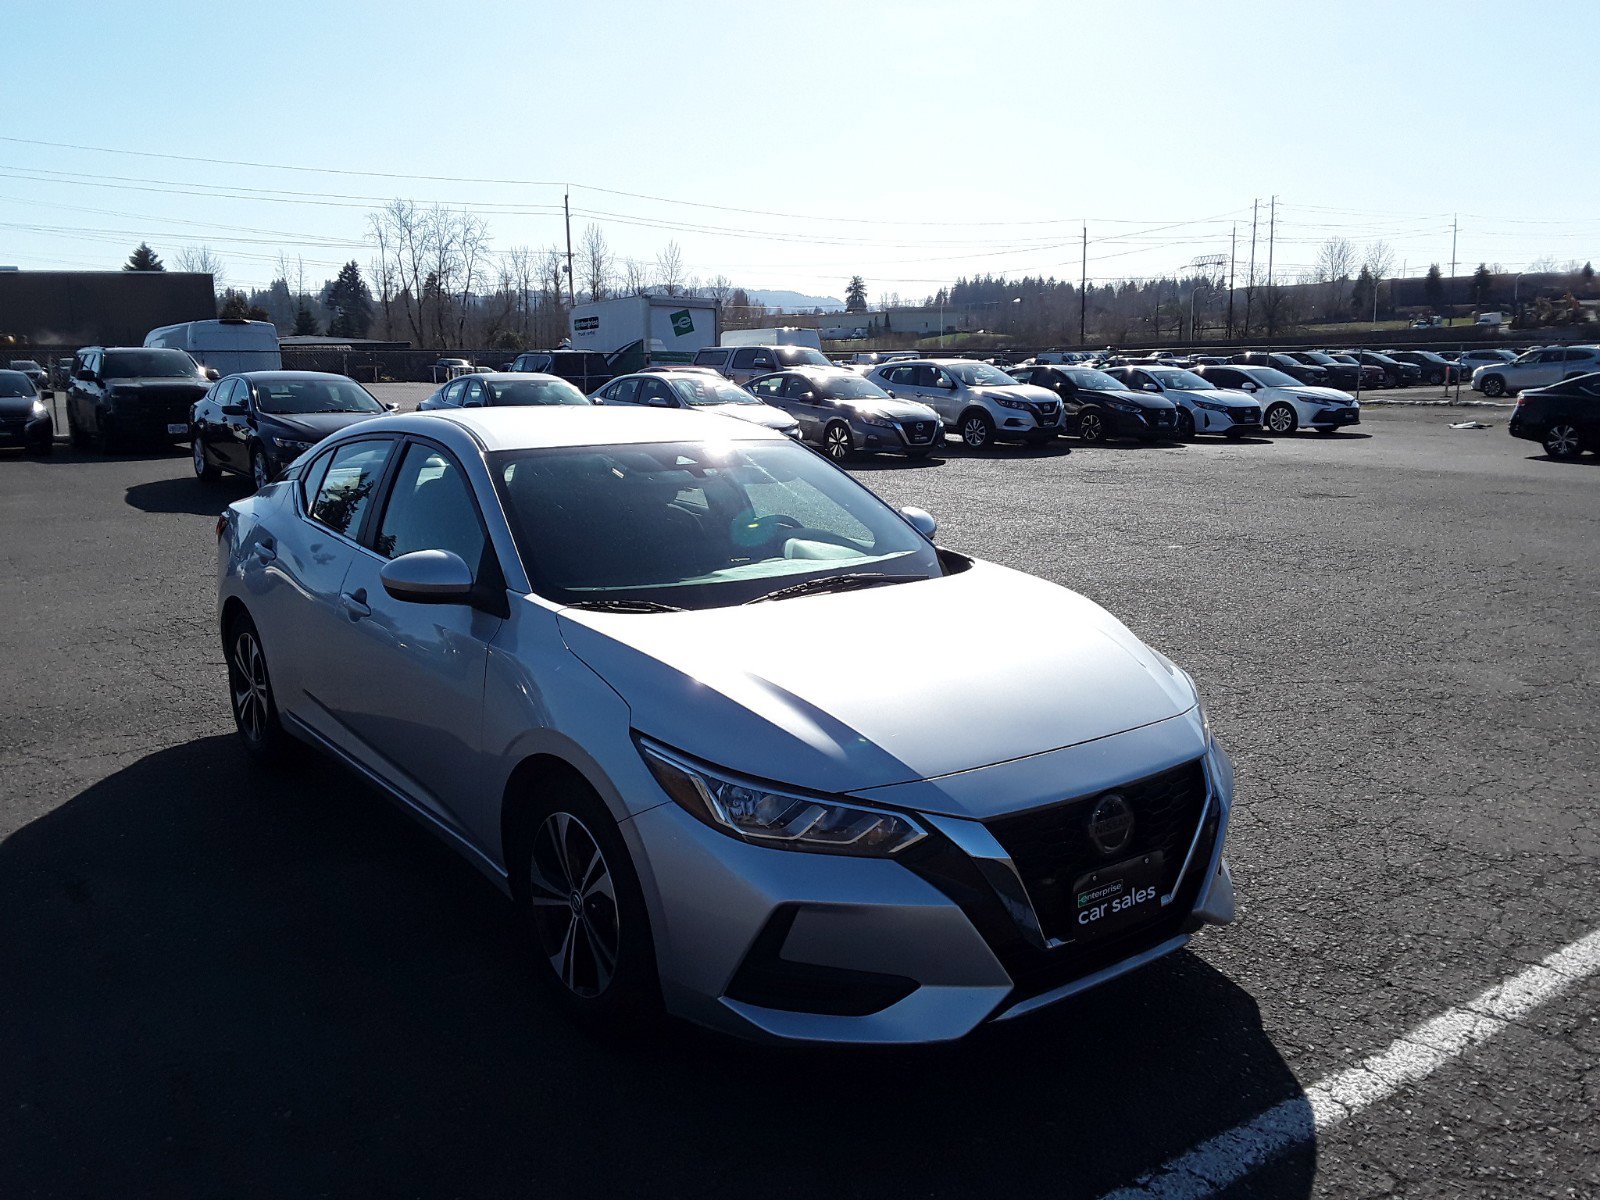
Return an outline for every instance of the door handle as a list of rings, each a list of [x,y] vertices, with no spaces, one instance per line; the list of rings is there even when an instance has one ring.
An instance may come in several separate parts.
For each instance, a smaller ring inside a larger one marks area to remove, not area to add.
[[[352,620],[359,620],[371,615],[372,610],[366,602],[366,589],[359,589],[354,593],[341,593],[341,605]]]
[[[254,547],[254,552],[259,561],[263,563],[269,563],[275,560],[277,556],[274,543],[268,540],[257,542]]]

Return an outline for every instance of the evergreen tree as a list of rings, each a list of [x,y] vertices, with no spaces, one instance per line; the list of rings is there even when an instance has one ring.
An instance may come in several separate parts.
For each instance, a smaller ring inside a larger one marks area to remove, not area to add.
[[[1435,263],[1430,266],[1425,279],[1424,288],[1425,297],[1429,308],[1436,311],[1443,306],[1445,290],[1439,265]]]
[[[126,271],[150,271],[159,272],[167,270],[157,255],[145,242],[141,242],[129,257],[122,269]]]
[[[1585,284],[1591,284],[1594,279],[1595,272],[1591,262],[1585,262],[1580,274]]]
[[[314,317],[306,301],[302,297],[296,311],[293,331],[294,335],[318,335],[318,328]]]
[[[1370,316],[1373,310],[1375,282],[1367,267],[1363,265],[1354,285],[1351,298],[1351,309],[1353,316],[1357,319]]]
[[[846,312],[862,312],[867,310],[867,290],[861,275],[854,275],[850,280],[846,290]]]
[[[359,338],[367,336],[372,318],[372,306],[370,290],[364,281],[356,262],[350,261],[343,266],[327,292],[326,303],[333,314],[328,331],[333,336]]]
[[[247,296],[242,292],[231,288],[225,290],[218,314],[221,319],[242,320],[250,319],[250,308]]]
[[[1494,281],[1493,274],[1486,264],[1480,263],[1473,276],[1472,293],[1475,304],[1481,308],[1489,302],[1490,294]]]

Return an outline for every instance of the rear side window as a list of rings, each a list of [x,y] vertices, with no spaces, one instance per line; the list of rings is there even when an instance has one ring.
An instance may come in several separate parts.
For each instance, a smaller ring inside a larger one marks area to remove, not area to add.
[[[352,538],[357,535],[393,445],[389,439],[354,441],[341,446],[331,455],[325,475],[319,484],[310,508],[311,517],[335,532]]]
[[[726,363],[729,351],[721,349],[701,349],[695,356],[694,365],[721,367]]]
[[[732,365],[735,369],[772,368],[775,364],[771,354],[763,348],[745,348],[734,351]]]

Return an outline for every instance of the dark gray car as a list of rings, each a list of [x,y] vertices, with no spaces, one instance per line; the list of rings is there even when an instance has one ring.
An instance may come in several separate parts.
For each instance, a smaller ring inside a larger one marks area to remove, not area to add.
[[[759,400],[792,414],[800,423],[800,437],[839,462],[858,451],[900,453],[909,458],[924,458],[943,441],[943,424],[935,411],[924,404],[892,397],[875,383],[845,368],[801,366],[757,377],[746,386]]]

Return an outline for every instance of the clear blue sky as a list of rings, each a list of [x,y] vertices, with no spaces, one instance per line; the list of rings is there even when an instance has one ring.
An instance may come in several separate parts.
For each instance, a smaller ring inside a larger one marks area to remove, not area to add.
[[[187,244],[209,244],[235,284],[266,283],[279,249],[302,256],[316,281],[351,257],[366,265],[365,210],[393,195],[474,207],[490,220],[497,249],[562,242],[560,182],[573,184],[574,233],[596,220],[617,252],[647,260],[676,237],[691,275],[837,295],[858,271],[871,292],[917,298],[964,273],[1078,275],[1080,221],[1089,221],[1091,278],[1172,273],[1200,254],[1225,253],[1234,221],[1247,248],[1251,200],[1265,200],[1280,197],[1276,264],[1292,276],[1330,235],[1385,240],[1413,275],[1450,256],[1450,215],[1460,212],[1462,273],[1483,260],[1514,270],[1540,258],[1600,260],[1600,159],[1592,151],[1599,4],[1401,4],[1212,0],[1208,3],[827,2],[774,4],[583,0],[423,4],[289,0],[248,4],[8,1],[5,27],[13,65],[0,79],[0,137],[196,158],[188,162],[0,140],[0,264],[114,269],[141,238],[171,259]],[[343,170],[342,174],[230,165],[218,159]]]

